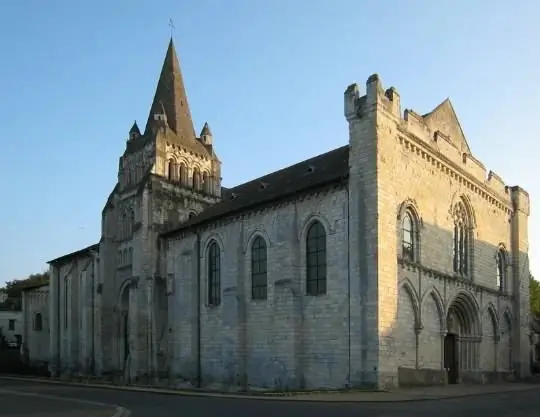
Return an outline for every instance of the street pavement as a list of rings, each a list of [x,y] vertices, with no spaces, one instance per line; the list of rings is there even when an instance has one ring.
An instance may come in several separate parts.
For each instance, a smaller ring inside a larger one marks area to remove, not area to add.
[[[111,417],[116,406],[121,406],[130,411],[131,417],[236,417],[240,415],[255,415],[259,417],[295,417],[305,415],[312,417],[331,416],[335,413],[339,413],[340,417],[406,417],[454,417],[458,414],[465,417],[540,417],[540,385],[528,390],[445,399],[421,401],[368,403],[364,402],[355,403],[266,400],[239,398],[199,397],[195,396],[171,395],[155,393],[69,386],[57,384],[0,379],[0,393],[6,390],[59,397],[80,401],[91,401],[110,405],[109,409],[80,410],[75,409],[69,410],[61,407],[76,407],[75,403],[68,405],[60,405],[61,401],[54,405],[36,399],[34,409],[51,409],[56,406],[59,411],[54,413],[14,414],[18,417],[58,416],[69,417],[95,416],[91,412],[109,412]],[[12,414],[4,414],[1,406],[8,397],[4,393],[0,399],[0,417],[13,416],[13,404],[8,407]],[[23,408],[30,405],[22,404]],[[360,395],[370,395],[368,392]],[[101,417],[105,414],[95,415]]]
[[[0,417],[111,417],[116,414],[117,408],[113,406],[91,403],[68,398],[58,398],[55,396],[16,392],[13,390],[0,389]]]

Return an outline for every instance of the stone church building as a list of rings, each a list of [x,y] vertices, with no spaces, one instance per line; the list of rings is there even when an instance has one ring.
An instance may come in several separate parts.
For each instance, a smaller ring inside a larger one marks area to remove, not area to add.
[[[385,90],[377,74],[369,77],[363,88],[354,83],[344,91],[344,113],[350,136],[336,149],[230,189],[221,186],[221,162],[214,149],[214,138],[208,124],[196,135],[175,47],[170,41],[144,131],[135,123],[129,131],[123,155],[119,158],[118,177],[103,209],[101,240],[92,246],[50,261],[50,367],[55,373],[120,374],[128,381],[157,380],[173,385],[257,387],[278,389],[435,384],[492,381],[529,374],[529,293],[528,236],[529,196],[520,186],[510,186],[473,156],[450,101],[446,100],[424,116],[411,110],[401,111],[400,96],[394,87]]]

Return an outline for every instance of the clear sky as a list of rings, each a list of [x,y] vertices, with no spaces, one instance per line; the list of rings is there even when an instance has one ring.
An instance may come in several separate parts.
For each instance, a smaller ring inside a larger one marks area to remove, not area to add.
[[[540,24],[540,1],[462,0],[447,1],[427,0],[113,0],[73,1],[63,0],[24,0],[5,2],[0,13],[0,119],[1,128],[0,281],[21,278],[44,269],[48,260],[99,241],[101,210],[116,180],[118,161],[134,118],[143,129],[168,41],[170,17],[175,21],[175,38],[197,131],[209,120],[218,154],[223,162],[224,186],[231,186],[347,143],[347,126],[343,116],[343,91],[352,81],[363,86],[370,73],[379,73],[386,88],[394,84],[400,93],[403,106],[425,114],[450,95],[474,154],[511,185],[519,184],[531,193],[533,212],[530,219],[531,260],[533,273],[540,274],[540,219],[538,215],[540,184],[534,173],[539,166],[540,96]]]

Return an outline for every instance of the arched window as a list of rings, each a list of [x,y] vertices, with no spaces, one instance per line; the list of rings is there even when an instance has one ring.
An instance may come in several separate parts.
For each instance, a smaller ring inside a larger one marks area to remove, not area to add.
[[[203,185],[203,189],[205,193],[209,193],[210,189],[209,178],[210,178],[207,172],[204,172],[202,177]]]
[[[453,266],[454,272],[462,276],[470,276],[470,260],[472,235],[471,226],[471,220],[463,203],[461,202],[456,205],[454,212],[453,252]]]
[[[314,221],[308,229],[306,240],[306,291],[307,295],[316,296],[326,294],[327,286],[326,255],[326,233],[324,227],[319,221]]]
[[[218,306],[221,301],[220,278],[220,249],[216,241],[213,241],[208,248],[208,261],[207,265],[208,269],[207,278],[208,276],[208,304],[211,306]]]
[[[496,266],[497,270],[496,275],[497,283],[497,287],[500,291],[504,291],[506,288],[506,258],[505,253],[503,249],[498,249],[496,257]]]
[[[403,218],[402,225],[402,257],[406,260],[412,262],[416,261],[416,252],[417,248],[416,235],[416,224],[414,219],[410,211],[406,211]]]
[[[199,170],[196,167],[193,171],[193,176],[192,178],[193,184],[192,186],[194,190],[200,190],[201,180],[201,178]]]
[[[179,169],[179,179],[181,184],[186,185],[188,180],[188,176],[187,169],[184,163],[181,163]]]
[[[168,178],[171,180],[175,180],[176,177],[175,172],[176,165],[174,160],[172,159],[170,159],[168,165]]]
[[[41,313],[36,313],[34,317],[34,331],[42,331],[43,323],[42,321],[42,317]]]
[[[265,241],[261,236],[257,236],[253,242],[251,249],[251,267],[252,289],[252,300],[267,300],[267,246]]]

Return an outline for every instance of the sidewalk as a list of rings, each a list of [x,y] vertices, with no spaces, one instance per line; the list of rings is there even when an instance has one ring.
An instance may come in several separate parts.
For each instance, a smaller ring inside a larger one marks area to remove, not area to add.
[[[367,403],[420,401],[466,397],[482,395],[530,390],[540,390],[540,384],[520,383],[507,383],[484,385],[456,385],[408,388],[403,388],[385,392],[367,391],[355,391],[303,392],[283,394],[273,393],[229,393],[211,392],[199,390],[173,389],[139,386],[127,386],[98,383],[72,382],[47,379],[9,376],[0,376],[0,380],[9,380],[33,383],[54,384],[68,386],[77,386],[87,388],[120,390],[175,395],[220,398],[230,398],[252,400],[279,401],[339,402],[363,402]]]

